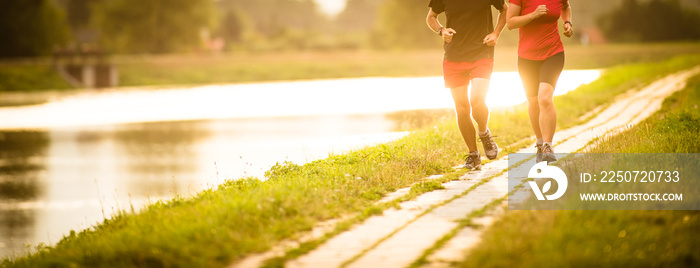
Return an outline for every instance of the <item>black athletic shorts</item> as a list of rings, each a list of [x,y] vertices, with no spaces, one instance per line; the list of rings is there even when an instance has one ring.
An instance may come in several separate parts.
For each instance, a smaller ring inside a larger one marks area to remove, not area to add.
[[[564,66],[565,58],[564,52],[560,52],[544,60],[540,61],[529,60],[519,57],[518,60],[518,69],[527,97],[533,97],[538,95],[539,85],[541,83],[547,83],[555,87]]]

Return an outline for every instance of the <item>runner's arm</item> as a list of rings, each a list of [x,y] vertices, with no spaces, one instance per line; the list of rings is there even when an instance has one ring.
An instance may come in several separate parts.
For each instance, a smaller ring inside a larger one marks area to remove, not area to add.
[[[501,10],[499,10],[498,21],[496,27],[494,31],[500,34],[502,32],[506,25],[507,19],[507,15],[509,8],[509,6],[505,1]]]
[[[516,29],[524,26],[548,12],[546,6],[542,5],[538,6],[536,10],[530,13],[523,15],[521,13],[521,6],[516,5],[512,3],[508,9],[507,16],[507,26],[509,30]]]
[[[504,2],[503,6],[501,10],[499,10],[499,16],[498,14],[497,24],[492,33],[486,36],[483,43],[488,45],[491,46],[495,46],[496,43],[501,33],[505,27],[506,23],[506,15],[508,11],[508,5]]]
[[[561,18],[564,23],[564,35],[570,38],[573,34],[573,27],[572,23],[566,23],[567,21],[570,22],[572,21],[572,9],[569,3],[568,2],[566,6],[562,8],[561,14]]]
[[[450,42],[452,38],[453,34],[457,33],[453,29],[445,27],[443,29],[443,27],[440,23],[437,18],[439,14],[434,12],[431,7],[428,13],[426,20],[426,22],[429,28],[433,31],[437,33],[439,32],[437,31],[443,31],[440,34],[445,42]]]

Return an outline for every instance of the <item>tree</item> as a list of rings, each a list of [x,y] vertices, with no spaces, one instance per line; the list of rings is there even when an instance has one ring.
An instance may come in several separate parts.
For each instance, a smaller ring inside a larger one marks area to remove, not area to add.
[[[72,28],[82,28],[88,26],[90,22],[91,12],[90,5],[99,0],[61,0],[62,3],[67,14],[67,19]]]
[[[4,0],[0,6],[0,34],[3,40],[0,44],[0,57],[25,57],[46,55],[50,54],[54,46],[65,44],[69,38],[69,32],[64,13],[56,5],[52,0]]]
[[[385,0],[347,0],[345,8],[335,19],[335,22],[339,29],[349,31],[369,31],[374,28],[377,21],[380,7],[387,1]]]
[[[290,29],[299,30],[313,30],[323,28],[324,24],[324,20],[320,14],[317,6],[314,0],[257,0],[253,1],[245,0],[219,0],[219,7],[224,10],[233,10],[239,13],[239,17],[244,17],[250,19],[252,28],[259,34],[265,37],[275,37]]]
[[[429,8],[426,0],[388,0],[381,8],[377,25],[373,34],[373,41],[376,46],[382,48],[432,48],[439,47],[443,41],[427,28],[425,19]]]
[[[318,42],[318,34],[330,29],[328,19],[321,14],[314,0],[219,0],[217,4],[224,15],[220,29],[217,34],[225,38],[228,44],[237,43],[251,49],[304,49],[316,47]]]
[[[192,49],[200,45],[201,37],[201,31],[214,26],[214,0],[107,0],[96,3],[93,7],[94,11],[93,18],[100,35],[99,39],[102,46],[113,52],[130,53],[164,53],[175,52]]]
[[[696,40],[700,39],[700,13],[691,9],[684,9],[678,0],[653,0],[641,3],[636,0],[625,0],[621,6],[609,13],[603,15],[598,19],[598,23],[604,33],[610,40],[626,42],[634,41],[651,42],[685,40]]]
[[[218,35],[224,38],[227,42],[237,43],[243,41],[243,35],[249,26],[248,25],[248,21],[245,17],[244,13],[241,12],[237,9],[234,8],[224,9],[220,25],[218,31]]]
[[[96,41],[96,30],[91,23],[92,13],[92,7],[94,4],[104,0],[58,0],[65,10],[67,16],[67,20],[73,35],[77,43],[91,43]]]

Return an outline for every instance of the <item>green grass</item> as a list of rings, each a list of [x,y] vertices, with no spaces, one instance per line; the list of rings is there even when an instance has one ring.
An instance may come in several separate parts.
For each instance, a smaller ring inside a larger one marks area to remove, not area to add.
[[[188,84],[234,83],[339,78],[345,78],[375,76],[429,76],[441,74],[441,53],[437,51],[389,52],[363,51],[346,51],[344,52],[329,52],[271,53],[259,55],[251,54],[233,54],[214,56],[175,56],[134,58],[134,57],[115,58],[121,76],[120,81],[123,86]]]
[[[636,127],[631,131],[624,133],[621,138],[607,140],[590,151],[595,153],[610,152],[649,153],[700,153],[700,143],[697,136],[700,131],[700,82],[700,75],[690,79],[686,88],[664,100],[661,110],[652,117]]]
[[[268,172],[269,179],[265,183],[253,178],[227,182],[216,190],[202,192],[195,198],[186,200],[181,198],[152,205],[139,214],[124,214],[106,221],[95,229],[66,237],[52,250],[39,249],[36,254],[14,264],[18,266],[44,266],[52,263],[69,264],[74,263],[86,266],[151,266],[156,265],[173,266],[178,265],[203,267],[223,265],[247,253],[264,250],[280,239],[293,236],[296,232],[309,229],[316,221],[339,217],[350,212],[362,211],[372,207],[372,203],[386,193],[419,181],[427,175],[449,172],[457,156],[445,157],[442,151],[461,152],[453,132],[433,130],[414,135],[409,139],[361,150],[350,154],[333,156],[301,166],[290,163],[277,165]],[[436,188],[429,183],[425,183],[419,188]]]
[[[258,55],[244,54],[230,54],[214,56],[181,56],[131,57],[115,58],[121,74],[121,83],[126,86],[219,83],[232,83],[310,79],[343,78],[377,76],[399,77],[416,76],[438,76],[442,74],[442,49],[419,51],[346,51],[287,53],[266,53]],[[593,46],[567,46],[566,69],[585,69],[606,68],[616,65],[655,61],[660,61],[676,55],[700,53],[700,43],[631,44],[616,44]],[[495,67],[495,71],[516,71],[517,47],[497,47]]]
[[[382,76],[386,77],[441,76],[443,51],[439,48],[432,50],[408,51],[324,51],[268,52],[243,52],[217,55],[205,54],[142,56],[113,56],[112,61],[119,69],[121,86],[158,86],[253,82]],[[660,61],[676,55],[700,53],[700,42],[688,43],[626,44],[612,44],[591,46],[567,45],[565,69],[586,69],[605,68],[622,64]],[[66,88],[68,87],[49,66],[45,60],[31,65],[7,62],[0,65],[0,91],[12,90],[25,91]],[[495,71],[516,71],[517,47],[498,46],[496,50]]]
[[[60,77],[58,73],[54,71],[51,67],[44,65],[24,65],[12,66],[0,65],[0,92],[6,92],[33,91],[51,89],[68,89],[72,87]]]
[[[700,263],[700,215],[699,211],[511,211],[484,234],[482,242],[465,259],[460,267],[663,267],[697,267]],[[696,137],[700,131],[700,75],[690,79],[686,88],[666,99],[661,110],[625,133],[608,138],[589,152],[596,153],[700,153],[700,140]]]
[[[669,70],[677,70],[681,66],[690,67],[695,66],[700,58],[700,54],[693,56],[687,56],[677,57],[673,60],[664,62],[659,64],[655,63],[628,65],[613,68],[606,70],[609,74],[614,73],[614,75],[606,75],[595,81],[590,85],[597,90],[576,90],[567,94],[565,98],[558,98],[556,103],[558,120],[558,126],[567,127],[573,124],[578,124],[578,116],[590,111],[602,103],[611,103],[615,96],[633,88],[638,85],[643,85],[670,73]]]
[[[274,166],[266,175],[269,179],[265,182],[252,178],[229,181],[214,190],[203,191],[193,198],[180,198],[151,205],[139,213],[125,212],[90,229],[69,235],[52,247],[39,247],[34,254],[11,261],[3,260],[3,265],[10,267],[63,266],[106,267],[158,266],[169,267],[199,267],[224,266],[250,253],[264,251],[282,239],[294,238],[320,221],[351,215],[351,219],[338,225],[332,233],[321,239],[307,242],[289,256],[309,251],[325,240],[391,205],[378,206],[373,204],[386,193],[419,183],[413,187],[409,198],[423,192],[440,188],[435,183],[423,181],[428,174],[447,174],[442,181],[456,178],[460,173],[450,168],[461,161],[465,148],[453,118],[449,117],[394,142],[370,147],[302,165],[284,163]],[[636,65],[610,69],[598,81],[578,89],[583,95],[608,94],[612,97],[642,83],[647,83],[659,76],[700,64],[700,56],[685,56],[657,63]],[[528,144],[522,141],[531,136],[525,105],[492,112],[490,127],[497,136],[496,140],[505,150],[504,155]],[[593,107],[607,103],[609,99],[597,98],[595,102],[576,102],[568,99],[581,97],[572,93],[554,99],[560,114],[574,121]],[[630,72],[644,78],[631,83],[617,78]],[[559,105],[560,101],[573,104],[569,106]]]
[[[392,207],[399,208],[399,203],[409,200],[411,200],[420,195],[427,192],[439,189],[444,189],[443,183],[458,179],[468,171],[466,170],[458,170],[445,174],[439,178],[426,181],[421,181],[413,184],[407,194],[392,201],[377,205],[372,206],[367,208],[353,217],[338,223],[333,231],[326,233],[323,237],[302,243],[299,247],[288,250],[285,255],[267,260],[263,263],[263,267],[282,267],[286,261],[296,258],[314,249],[321,244],[331,238],[347,230],[355,224],[363,221],[371,216],[382,213],[384,209]]]
[[[660,61],[681,54],[696,54],[700,53],[700,42],[687,42],[685,43],[657,43],[635,44],[614,44],[583,46],[576,46],[574,45],[566,46],[566,62],[565,69],[585,69],[606,68],[618,65]]]

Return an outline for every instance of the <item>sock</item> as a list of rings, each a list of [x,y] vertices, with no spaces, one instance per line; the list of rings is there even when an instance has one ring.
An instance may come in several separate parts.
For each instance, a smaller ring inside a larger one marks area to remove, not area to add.
[[[552,146],[552,142],[544,142],[543,145],[546,144],[547,144],[551,147]]]
[[[473,151],[468,154],[472,155],[478,155],[479,154],[478,150],[474,151]]]
[[[537,145],[543,145],[543,138],[538,138],[536,142]]]
[[[487,136],[485,135],[490,134],[490,131],[487,127],[487,130],[483,132],[480,131],[478,132],[479,136]]]

